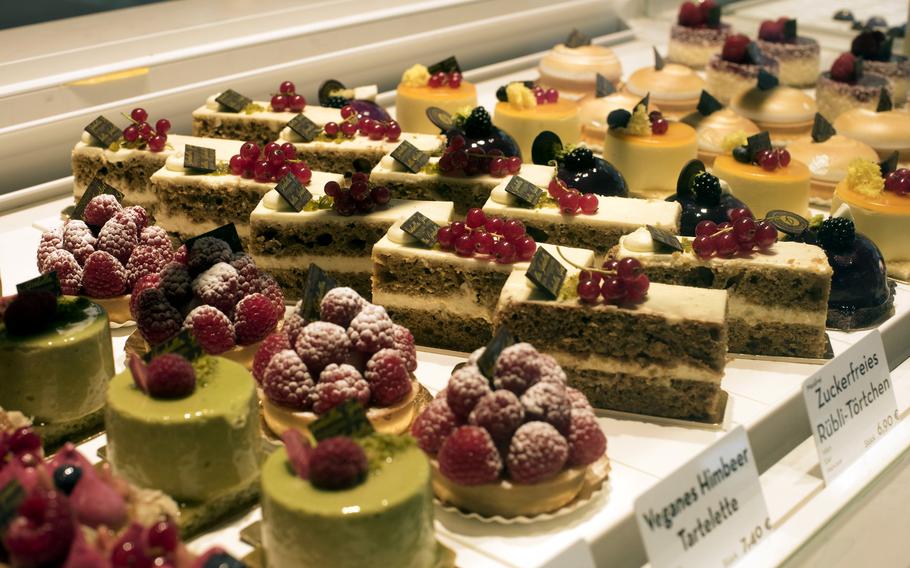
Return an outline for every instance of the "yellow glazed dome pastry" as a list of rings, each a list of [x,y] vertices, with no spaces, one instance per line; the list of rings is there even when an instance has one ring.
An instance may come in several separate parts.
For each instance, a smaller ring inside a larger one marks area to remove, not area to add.
[[[453,58],[428,68],[417,63],[404,72],[396,92],[396,119],[403,131],[416,133],[439,134],[439,129],[426,116],[427,108],[438,107],[452,114],[467,107],[472,108],[478,105],[475,84],[464,81]],[[442,65],[452,61],[455,65]]]
[[[614,86],[619,83],[622,72],[621,63],[612,50],[606,47],[597,45],[581,45],[577,47],[570,47],[565,44],[558,44],[542,58],[538,67],[541,86],[557,89],[564,98],[575,100],[587,95],[595,95],[597,73],[601,75]]]
[[[706,164],[710,166],[718,155],[729,151],[724,144],[732,137],[740,138],[757,134],[760,130],[752,121],[737,114],[728,108],[723,108],[718,100],[706,91],[703,91],[697,110],[683,118],[683,122],[695,128],[698,140],[698,158]]]
[[[777,84],[776,77],[760,70],[757,84],[748,90],[736,95],[730,103],[730,108],[739,115],[752,120],[761,130],[767,130],[775,144],[784,144],[796,138],[810,133],[816,111],[815,101],[801,90]]]
[[[632,114],[622,109],[614,111],[608,116],[609,127],[604,140],[603,157],[621,172],[627,183],[630,194],[637,197],[654,198],[663,198],[675,193],[677,173],[691,160],[697,157],[697,139],[695,130],[687,124],[667,120],[655,113],[652,120],[648,112],[647,98],[636,106]]]
[[[899,152],[899,163],[910,163],[910,112],[903,110],[896,110],[884,109],[877,111],[861,108],[856,108],[841,114],[834,122],[835,129],[840,133],[848,137],[864,142],[877,151],[880,158],[885,159],[894,151]]]
[[[663,64],[655,51],[659,63],[655,66],[638,69],[629,78],[625,86],[626,90],[632,94],[641,97],[650,94],[650,99],[661,108],[663,113],[668,119],[675,120],[695,110],[701,92],[705,87],[704,80],[690,68],[682,65],[670,63]]]
[[[720,22],[721,8],[712,0],[702,0],[697,2],[686,1],[681,4],[677,18],[677,23],[671,27],[670,39],[668,51],[668,60],[695,68],[704,68],[712,56],[720,52],[725,39],[730,31],[730,26]]]
[[[579,111],[581,123],[581,141],[593,149],[602,150],[604,138],[608,128],[606,118],[613,110],[622,109],[632,112],[636,104],[640,102],[641,97],[625,91],[619,91],[600,97],[586,97],[579,102]],[[651,111],[660,110],[659,106],[652,102],[649,106]]]
[[[513,137],[520,147],[522,155],[527,162],[531,155],[533,142],[539,133],[547,130],[556,133],[565,144],[577,144],[580,139],[580,123],[578,106],[575,102],[560,98],[558,92],[551,88],[544,91],[539,87],[533,90],[523,83],[515,82],[508,85],[505,90],[505,100],[500,100],[495,107],[493,121],[497,126]]]

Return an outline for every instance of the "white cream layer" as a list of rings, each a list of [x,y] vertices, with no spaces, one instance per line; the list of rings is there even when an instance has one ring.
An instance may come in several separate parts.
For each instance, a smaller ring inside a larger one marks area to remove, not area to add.
[[[251,250],[258,266],[263,269],[306,270],[310,264],[314,263],[326,270],[348,273],[372,273],[372,261],[370,257],[355,257],[336,255],[297,254],[286,256],[265,255],[255,250]]]
[[[277,112],[266,110],[250,113],[229,111],[215,100],[221,93],[216,93],[208,98],[203,106],[196,109],[192,113],[194,117],[215,117],[232,120],[267,121],[285,124],[300,113],[294,112]],[[328,122],[338,122],[342,120],[339,109],[306,104],[302,113],[316,124],[321,126]],[[265,109],[269,109],[270,105],[269,101],[253,101],[253,104],[259,105]]]
[[[402,133],[397,141],[373,140],[366,136],[356,135],[352,138],[342,138],[339,134],[338,142],[317,140],[306,143],[300,136],[287,127],[281,130],[277,143],[291,142],[300,150],[305,149],[319,151],[339,151],[378,150],[384,153],[390,153],[404,141],[408,141],[419,150],[429,153],[436,153],[444,147],[445,143],[444,137],[439,135],[408,133]]]
[[[438,295],[430,296],[417,296],[413,294],[392,293],[374,285],[372,302],[386,307],[395,307],[409,309],[418,309],[423,311],[448,313],[463,317],[480,318],[492,323],[493,310],[477,303],[475,291],[463,289],[460,293],[443,296]]]
[[[648,364],[643,364],[595,354],[580,354],[552,350],[547,352],[554,357],[560,365],[571,369],[588,370],[611,373],[622,373],[641,377],[653,380],[662,385],[666,386],[670,384],[671,379],[689,380],[719,384],[723,376],[723,372],[700,368],[684,363],[678,363],[670,365]]]
[[[378,182],[407,182],[411,183],[428,180],[443,179],[449,184],[482,185],[492,188],[501,183],[506,178],[496,177],[487,174],[483,175],[464,177],[447,176],[441,173],[411,172],[407,170],[397,161],[388,154],[372,169],[370,180]],[[518,175],[530,181],[535,180],[534,183],[546,185],[555,173],[555,167],[523,163]],[[439,157],[431,157],[429,163],[435,165],[439,162]]]
[[[759,324],[763,322],[770,322],[814,326],[821,328],[825,327],[827,316],[827,309],[811,310],[797,309],[790,307],[770,306],[766,304],[758,304],[751,302],[736,294],[730,294],[728,305],[728,318],[745,320],[749,324]]]
[[[451,220],[454,210],[453,202],[431,201],[419,201],[392,199],[386,207],[379,208],[368,214],[357,214],[350,216],[343,216],[336,213],[334,209],[324,209],[296,212],[273,190],[266,194],[251,214],[251,223],[255,225],[261,223],[296,225],[307,223],[327,223],[347,225],[360,222],[391,225],[406,219],[418,211],[438,224],[446,224]],[[323,195],[322,185],[310,190],[314,195]],[[278,205],[279,209],[271,208],[272,204]]]
[[[167,134],[167,145],[162,152],[152,152],[146,149],[132,149],[121,146],[119,150],[113,152],[106,148],[102,148],[97,140],[84,131],[80,140],[73,149],[73,154],[81,153],[90,156],[100,156],[105,160],[112,163],[120,162],[132,157],[154,157],[166,161],[168,157],[178,154],[182,155],[186,145],[193,145],[214,148],[219,159],[229,159],[233,155],[238,153],[243,141],[197,137],[174,134]]]

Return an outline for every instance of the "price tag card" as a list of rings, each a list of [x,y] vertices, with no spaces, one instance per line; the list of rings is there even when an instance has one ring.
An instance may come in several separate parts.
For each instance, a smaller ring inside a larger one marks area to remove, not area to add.
[[[803,383],[803,393],[824,479],[829,484],[843,471],[898,422],[898,409],[883,344],[878,330],[874,330],[846,351],[828,363]]]
[[[744,428],[740,425],[643,494],[635,502],[634,511],[652,568],[729,566],[742,557],[771,530],[769,517],[751,447]]]

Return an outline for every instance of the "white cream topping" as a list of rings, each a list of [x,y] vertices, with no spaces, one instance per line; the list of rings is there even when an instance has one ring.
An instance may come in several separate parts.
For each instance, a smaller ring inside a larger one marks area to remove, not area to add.
[[[388,230],[387,235],[390,241],[397,244],[406,246],[415,244],[417,243],[417,239],[405,232],[401,227],[402,223],[407,219],[402,219],[393,224]]]
[[[444,146],[444,137],[438,135],[411,133],[402,133],[399,139],[393,142],[385,140],[372,140],[365,136],[357,135],[350,139],[345,139],[340,142],[316,140],[310,142],[306,142],[288,127],[284,127],[280,133],[278,143],[289,142],[296,144],[305,144],[311,147],[319,147],[323,145],[336,151],[345,148],[361,149],[359,148],[380,149],[385,153],[390,153],[404,141],[408,141],[420,150],[428,153],[435,152]]]
[[[493,309],[478,303],[476,291],[464,289],[457,293],[444,296],[421,296],[416,303],[414,294],[407,294],[388,292],[379,287],[375,288],[372,300],[375,304],[390,307],[417,308],[421,310],[432,312],[447,312],[463,316],[481,318],[487,321],[492,321]]]
[[[168,157],[165,164],[165,168],[170,171],[184,173],[190,171],[184,165],[184,152],[180,151]]]
[[[206,100],[205,107],[213,111],[219,111],[223,109],[222,105],[216,100],[220,95],[220,92],[210,96]]]
[[[325,223],[348,224],[360,222],[374,224],[385,224],[389,226],[411,216],[415,211],[419,211],[438,224],[448,223],[453,214],[454,206],[453,202],[392,199],[386,207],[376,209],[369,214],[346,217],[339,215],[332,209],[305,210],[298,212],[291,209],[284,211],[269,208],[263,199],[251,213],[251,222],[255,225],[261,222],[266,223],[296,225],[307,223]],[[308,188],[314,195],[322,195],[322,188],[328,180],[342,182],[343,176],[336,174],[328,174],[321,172],[315,172]]]
[[[85,144],[89,146],[96,146],[101,147],[101,142],[87,131],[83,131],[80,140]]]
[[[629,234],[622,238],[623,245],[629,250],[635,252],[654,252],[655,250],[654,242],[649,231],[646,228],[642,227]]]
[[[277,211],[293,211],[293,209],[279,193],[279,192],[273,189],[266,193],[263,197],[261,202],[264,207],[270,210]]]
[[[506,191],[504,185],[497,185],[491,192],[490,199],[497,203],[512,207],[519,206],[518,199]]]
[[[377,85],[373,84],[374,85],[367,85],[353,88],[353,97],[354,99],[374,101],[378,93],[378,89]]]
[[[280,131],[280,138],[286,141],[294,143],[303,143],[304,139],[290,128],[286,126]]]

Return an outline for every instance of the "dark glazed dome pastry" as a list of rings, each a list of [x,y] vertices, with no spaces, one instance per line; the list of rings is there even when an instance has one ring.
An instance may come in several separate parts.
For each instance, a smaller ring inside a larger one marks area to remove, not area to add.
[[[557,177],[569,187],[576,189],[582,193],[592,193],[603,196],[628,197],[628,188],[622,173],[609,162],[594,155],[591,149],[584,146],[564,147],[558,136],[554,132],[545,131],[540,133],[534,141],[532,153],[533,163],[541,165],[555,163],[557,170]]]
[[[666,198],[670,202],[678,202],[682,207],[682,212],[680,220],[680,235],[695,237],[695,229],[699,222],[709,220],[718,224],[730,222],[729,211],[736,209],[748,209],[744,203],[736,198],[730,193],[727,184],[716,177],[706,172],[704,164],[698,160],[691,160],[682,171],[679,177],[676,194]]]

